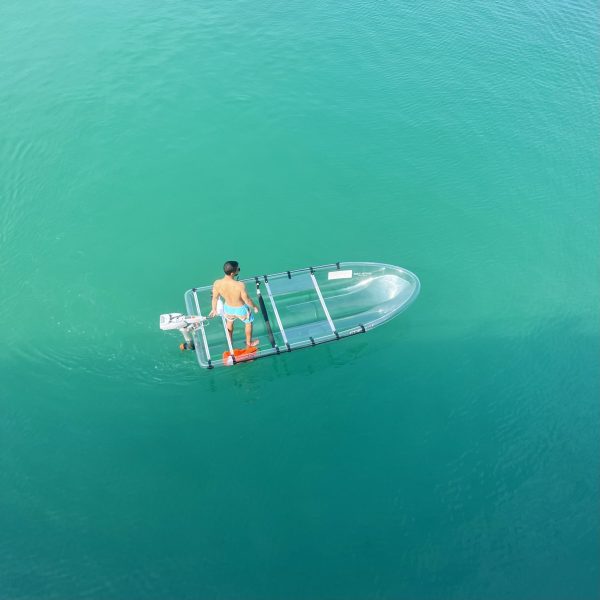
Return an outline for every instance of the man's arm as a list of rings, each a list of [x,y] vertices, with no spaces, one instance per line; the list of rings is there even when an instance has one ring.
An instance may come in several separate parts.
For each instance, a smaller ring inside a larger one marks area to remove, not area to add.
[[[245,284],[242,283],[242,285],[241,296],[244,302],[249,306],[254,309],[255,312],[258,312],[258,309],[252,300],[248,295],[247,293]]]
[[[213,285],[212,296],[212,309],[209,315],[209,317],[213,317],[217,315],[217,304],[220,293],[219,292],[219,285],[218,287],[219,280],[215,281]]]

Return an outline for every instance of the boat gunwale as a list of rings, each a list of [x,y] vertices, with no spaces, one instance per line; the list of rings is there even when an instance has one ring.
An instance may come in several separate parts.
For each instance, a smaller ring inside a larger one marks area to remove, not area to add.
[[[348,265],[354,265],[375,266],[388,268],[405,273],[415,280],[417,295],[420,288],[420,283],[419,279],[415,274],[408,270],[398,266],[385,263],[358,261],[347,261],[297,269],[269,274],[260,274],[237,280],[244,283],[253,283],[257,280],[265,277],[270,278],[285,276],[289,274],[316,271],[336,267],[337,270],[343,270],[341,266]],[[190,293],[205,291],[212,289],[214,283],[202,286],[190,288],[184,294],[184,300]]]

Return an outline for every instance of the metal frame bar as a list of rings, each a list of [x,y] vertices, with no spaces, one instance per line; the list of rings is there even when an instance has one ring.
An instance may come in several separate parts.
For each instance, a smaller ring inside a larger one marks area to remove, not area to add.
[[[226,319],[223,312],[221,316],[222,321],[225,335],[232,360],[235,365],[236,360],[234,353],[232,344],[232,340],[229,334],[229,332],[227,328]]]
[[[255,279],[256,283],[256,291],[258,298],[261,311],[270,343],[272,347],[277,349],[278,353],[279,350],[276,344],[268,314],[266,307],[260,288],[260,283],[257,276]]]
[[[335,327],[328,310],[323,297],[317,281],[316,280],[312,267],[310,271],[310,276],[312,280],[315,290],[318,296],[328,322],[333,334],[338,338],[340,337]]]
[[[340,262],[336,263],[333,263],[322,265],[297,269],[289,271],[284,271],[266,275],[267,277],[276,278],[284,275],[290,279],[294,276],[292,275],[307,272],[312,270],[315,271],[335,267],[338,271],[343,267],[345,263]],[[240,279],[238,280],[247,284],[257,279],[258,277],[263,278],[265,276],[262,275],[258,276],[254,276]],[[195,288],[191,288],[188,292],[192,291],[194,289],[198,289],[202,291],[212,289],[212,285],[208,285],[206,286],[198,286]]]
[[[336,341],[328,335],[327,338],[320,338],[314,339],[309,337],[309,339],[301,342],[294,343],[293,350],[300,350],[329,343]],[[337,336],[337,341],[362,333],[366,333],[367,329],[362,325],[358,325],[358,326],[342,333]],[[270,348],[259,352],[251,359],[254,361],[272,356],[276,356],[281,353],[276,352],[276,348]]]
[[[201,322],[200,326],[203,342],[209,366],[211,366],[211,357],[205,331],[204,330],[204,326]],[[198,312],[198,316],[202,316],[201,312],[198,298],[196,288],[193,289],[193,294],[197,311]]]
[[[275,273],[268,275],[270,277],[274,277],[282,275],[287,275],[289,279],[293,274],[297,273],[301,273],[307,271],[312,271],[320,269],[335,267],[339,270],[341,262],[336,263],[332,263],[311,267],[301,268],[289,271],[286,271]]]
[[[263,277],[269,298],[271,302],[276,319],[283,339],[285,344],[288,351],[291,351],[291,348],[284,330],[277,307],[269,284],[267,276],[263,276]]]

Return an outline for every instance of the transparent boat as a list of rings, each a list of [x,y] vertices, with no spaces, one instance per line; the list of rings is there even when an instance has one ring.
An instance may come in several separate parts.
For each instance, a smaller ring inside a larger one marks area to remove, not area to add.
[[[416,298],[420,289],[419,279],[411,272],[397,266],[368,262],[341,262],[331,264],[242,279],[260,311],[255,315],[253,337],[260,339],[260,347],[251,355],[236,359],[235,347],[245,347],[244,328],[242,322],[235,324],[233,342],[226,333],[226,323],[223,315],[210,319],[206,318],[211,309],[212,285],[194,288],[184,294],[188,318],[173,312],[189,322],[187,339],[191,338],[192,343],[183,346],[194,348],[200,365],[206,369],[265,357],[338,340],[365,332],[390,320],[408,307]],[[164,326],[161,318],[161,327],[165,329],[177,327]]]

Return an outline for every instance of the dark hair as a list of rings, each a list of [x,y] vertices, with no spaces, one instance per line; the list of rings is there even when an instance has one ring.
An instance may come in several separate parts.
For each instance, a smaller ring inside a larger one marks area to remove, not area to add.
[[[232,274],[236,272],[240,264],[236,261],[228,261],[224,263],[223,269],[226,275],[228,275]]]

